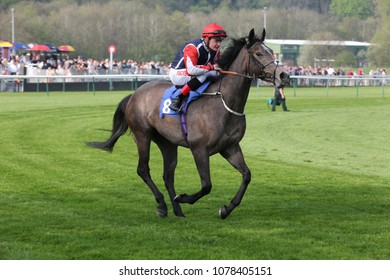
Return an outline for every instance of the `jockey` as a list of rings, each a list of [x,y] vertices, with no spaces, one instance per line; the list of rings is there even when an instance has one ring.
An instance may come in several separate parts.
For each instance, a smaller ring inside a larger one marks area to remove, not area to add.
[[[181,103],[191,90],[195,90],[209,77],[215,77],[219,75],[214,66],[215,61],[220,55],[220,48],[222,40],[228,36],[222,26],[216,23],[212,23],[205,27],[202,33],[202,38],[196,39],[187,43],[179,49],[179,50],[171,65],[171,69],[169,75],[171,80],[174,85],[183,86],[179,95],[173,99],[169,107],[172,111],[180,112]]]

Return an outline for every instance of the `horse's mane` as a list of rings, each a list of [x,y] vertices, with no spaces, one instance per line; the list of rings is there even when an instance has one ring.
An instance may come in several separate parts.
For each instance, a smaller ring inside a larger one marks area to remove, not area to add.
[[[238,54],[245,45],[247,43],[245,37],[243,37],[238,39],[232,38],[232,42],[228,48],[222,53],[220,57],[216,62],[220,68],[227,71],[237,56]]]
[[[248,49],[256,42],[261,41],[260,39],[256,37],[248,43],[247,40],[248,37],[243,37],[238,39],[232,38],[232,42],[228,48],[222,53],[220,57],[217,61],[218,66],[223,70],[228,70],[231,65],[236,58],[238,54],[245,45],[248,44]]]

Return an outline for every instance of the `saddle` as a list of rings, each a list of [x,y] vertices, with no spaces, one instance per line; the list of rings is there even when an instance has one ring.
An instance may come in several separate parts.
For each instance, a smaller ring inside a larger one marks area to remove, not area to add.
[[[207,89],[211,82],[212,81],[206,81],[195,91],[190,91],[189,95],[188,96],[184,101],[183,99],[182,108],[182,113],[178,113],[170,109],[169,106],[171,104],[171,100],[180,94],[181,87],[178,87],[174,85],[166,90],[163,95],[162,98],[159,111],[160,113],[160,118],[164,118],[164,116],[172,116],[179,117],[180,115],[184,115],[186,114],[189,103],[199,98],[203,92]]]

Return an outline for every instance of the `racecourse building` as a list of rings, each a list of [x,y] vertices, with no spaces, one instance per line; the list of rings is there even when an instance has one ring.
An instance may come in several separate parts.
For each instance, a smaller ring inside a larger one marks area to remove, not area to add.
[[[351,52],[356,56],[357,56],[360,50],[367,51],[367,49],[371,44],[367,42],[351,41],[322,41],[300,40],[294,40],[272,39],[266,39],[265,42],[274,52],[277,56],[278,59],[287,65],[298,65],[298,58],[301,52],[301,48],[306,45],[331,46],[339,46],[346,47],[347,50]],[[332,58],[328,58],[328,61],[332,61]],[[312,59],[315,60],[315,58]]]

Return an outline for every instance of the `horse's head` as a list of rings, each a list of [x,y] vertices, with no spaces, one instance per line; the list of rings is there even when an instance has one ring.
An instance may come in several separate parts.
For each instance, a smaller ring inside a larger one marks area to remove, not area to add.
[[[289,74],[285,72],[278,62],[275,58],[272,50],[264,44],[264,40],[267,33],[264,28],[261,37],[256,36],[253,28],[249,33],[247,40],[246,48],[250,57],[247,71],[250,75],[258,77],[265,81],[270,82],[280,87],[288,83],[289,78]]]

